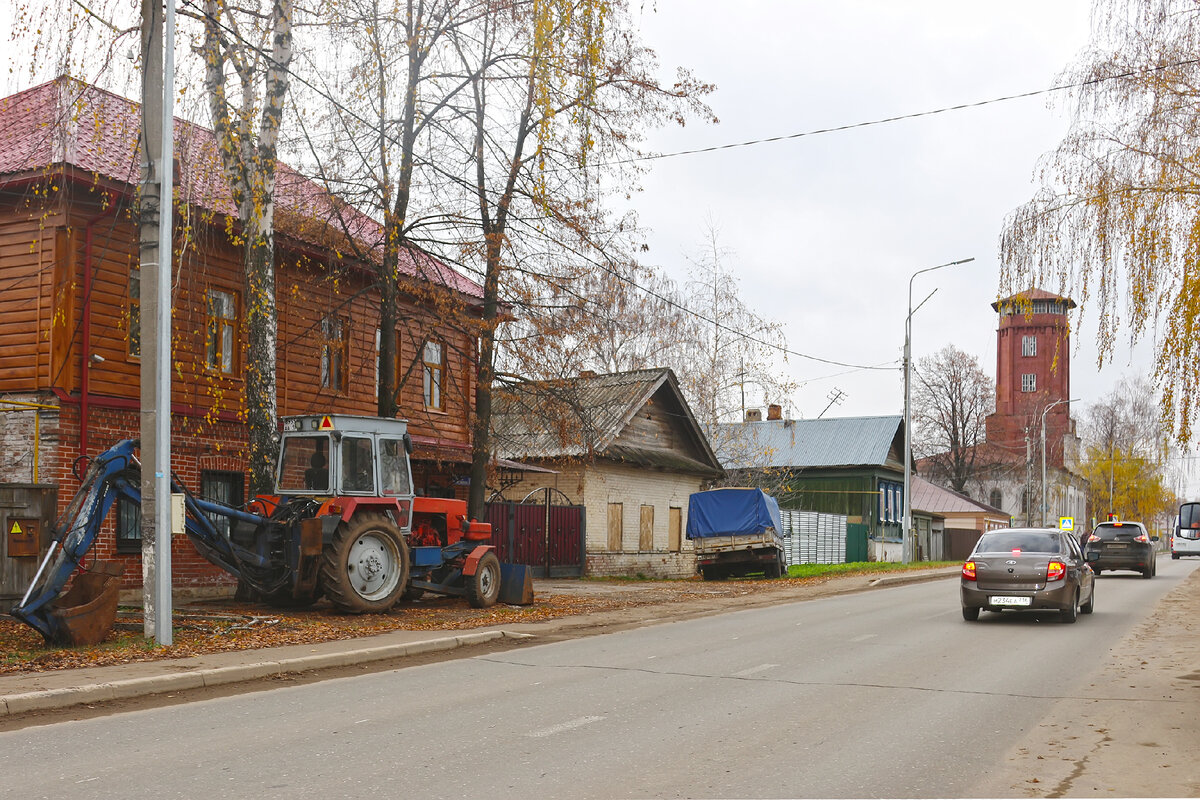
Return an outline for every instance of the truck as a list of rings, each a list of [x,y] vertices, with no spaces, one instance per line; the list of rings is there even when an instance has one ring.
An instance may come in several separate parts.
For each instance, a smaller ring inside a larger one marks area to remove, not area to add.
[[[485,608],[497,603],[506,571],[511,585],[505,602],[532,603],[532,584],[527,567],[503,569],[491,543],[491,525],[468,519],[464,500],[415,496],[410,465],[412,442],[405,420],[333,414],[282,417],[274,493],[256,496],[242,509],[192,495],[173,474],[172,493],[184,496],[185,532],[204,557],[236,578],[249,595],[271,606],[308,606],[324,596],[337,610],[353,614],[386,612],[402,599],[415,599],[426,591],[466,598],[472,607]],[[77,493],[53,525],[53,541],[26,593],[11,613],[54,643],[74,643],[72,616],[56,602],[73,573],[80,570],[107,514],[120,496],[139,505],[141,474],[137,440],[122,440],[89,462]]]
[[[761,573],[770,578],[779,578],[787,569],[778,503],[763,490],[750,488],[721,488],[690,494],[686,535],[693,542],[698,570],[704,580],[717,580],[729,577]]]

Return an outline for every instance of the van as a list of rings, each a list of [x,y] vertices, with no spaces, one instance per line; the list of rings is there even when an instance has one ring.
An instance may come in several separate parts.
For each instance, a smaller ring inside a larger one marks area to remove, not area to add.
[[[1183,556],[1200,556],[1200,503],[1191,502],[1181,505],[1179,514],[1170,542],[1171,555],[1172,559],[1178,559]]]

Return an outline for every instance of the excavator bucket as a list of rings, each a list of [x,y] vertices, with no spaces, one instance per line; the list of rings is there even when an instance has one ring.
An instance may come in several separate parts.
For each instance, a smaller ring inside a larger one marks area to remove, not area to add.
[[[498,600],[502,603],[513,605],[529,605],[533,603],[534,597],[532,582],[532,569],[525,565],[501,563],[501,585]]]
[[[54,602],[49,611],[51,636],[47,637],[51,644],[69,646],[92,645],[98,644],[105,639],[115,624],[119,593],[124,567],[120,562],[96,561],[86,571],[75,574],[69,590]]]

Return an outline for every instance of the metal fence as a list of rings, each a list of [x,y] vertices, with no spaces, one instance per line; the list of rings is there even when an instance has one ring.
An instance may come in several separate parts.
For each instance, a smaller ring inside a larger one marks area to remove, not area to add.
[[[829,564],[846,562],[847,517],[842,515],[793,510],[781,510],[782,533],[788,565],[796,564],[817,563]]]

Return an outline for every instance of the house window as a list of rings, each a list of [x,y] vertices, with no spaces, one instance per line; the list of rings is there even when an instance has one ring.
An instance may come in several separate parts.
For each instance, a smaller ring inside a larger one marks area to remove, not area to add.
[[[244,473],[233,471],[202,470],[200,476],[202,498],[237,508],[242,506],[244,499]],[[207,513],[206,515],[220,534],[228,539],[230,535],[230,518],[219,514]]]
[[[990,493],[989,502],[990,505],[995,508],[1000,508],[1002,501],[1002,494],[1000,488],[993,488]]]
[[[207,340],[207,366],[226,374],[231,374],[235,371],[236,316],[236,299],[234,293],[217,290],[208,290],[207,295],[208,323],[206,332]]]
[[[444,346],[440,343],[430,341],[425,343],[423,350],[424,380],[424,401],[426,408],[444,410],[444,404],[443,383],[445,371],[445,357]]]
[[[133,358],[140,358],[140,266],[135,266],[130,267],[127,291],[127,351],[129,356]]]
[[[1037,391],[1036,373],[1028,373],[1021,376],[1022,384],[1022,392],[1028,393]]]
[[[321,320],[322,347],[321,351],[320,372],[321,387],[341,393],[348,392],[348,347],[346,331],[347,326],[344,320],[331,314]]]
[[[608,503],[608,534],[607,549],[611,552],[620,552],[623,548],[623,504],[619,503]]]
[[[395,392],[401,372],[401,338],[400,331],[394,331],[393,374],[393,392]],[[380,381],[381,330],[377,327],[375,333],[375,379],[374,394],[378,398]]]
[[[1037,337],[1032,335],[1027,335],[1022,337],[1022,355],[1025,357],[1035,357],[1037,354]]]
[[[879,491],[879,521],[885,523],[896,523],[901,521],[903,509],[903,488],[901,484],[888,481],[881,481]]]
[[[669,507],[669,513],[668,536],[668,550],[671,552],[680,552],[682,543],[682,507]]]
[[[642,505],[640,509],[639,550],[645,552],[654,550],[654,507],[651,505]]]
[[[123,496],[118,496],[117,500],[116,537],[116,552],[121,553],[141,553],[141,510],[140,505]]]

